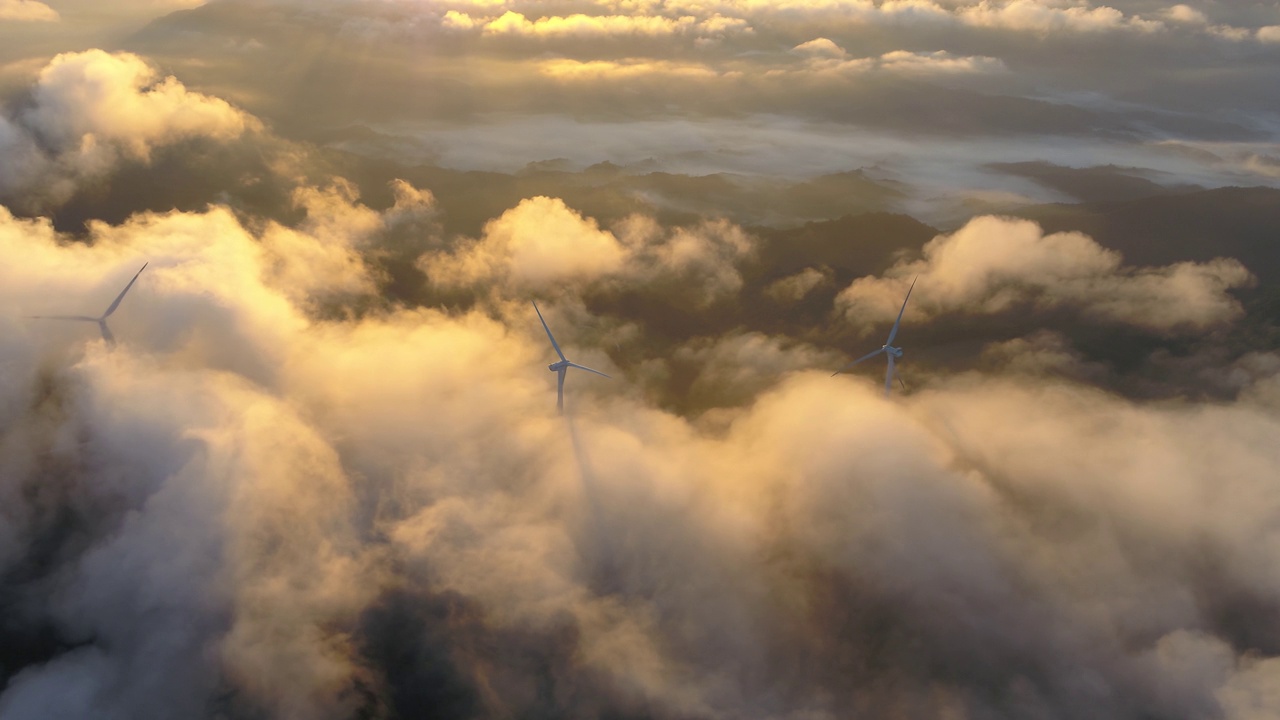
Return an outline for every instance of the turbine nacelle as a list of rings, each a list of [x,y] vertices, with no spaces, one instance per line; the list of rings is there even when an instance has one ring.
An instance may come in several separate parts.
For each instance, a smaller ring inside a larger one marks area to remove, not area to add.
[[[569,367],[572,364],[566,360],[562,360],[555,363],[549,364],[548,367],[549,371],[554,372],[558,372],[562,369]]]
[[[887,345],[882,346],[883,351],[890,355],[896,358],[901,358],[905,352],[900,348],[894,347]]]

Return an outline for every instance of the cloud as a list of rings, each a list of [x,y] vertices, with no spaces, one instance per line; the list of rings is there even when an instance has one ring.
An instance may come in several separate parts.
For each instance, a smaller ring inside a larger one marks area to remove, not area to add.
[[[831,283],[832,275],[830,271],[824,271],[809,267],[793,275],[785,277],[770,284],[765,291],[766,295],[780,303],[794,303],[801,300],[817,287]]]
[[[418,264],[434,285],[444,288],[482,287],[501,292],[543,291],[566,286],[584,286],[594,283],[618,285],[642,285],[664,289],[668,296],[686,298],[701,307],[735,295],[744,282],[736,265],[753,254],[753,240],[737,226],[724,221],[708,221],[692,227],[667,230],[648,216],[629,216],[613,230],[601,229],[594,219],[584,217],[557,198],[536,197],[524,200],[486,225],[480,239],[457,243],[452,249],[425,254]]]
[[[476,27],[480,24],[468,14],[454,10],[448,10],[441,19],[441,24],[443,28],[451,30],[470,30]]]
[[[189,91],[173,77],[162,78],[139,57],[127,53],[111,54],[98,50],[57,55],[40,72],[27,106],[11,108],[0,120],[0,155],[5,161],[5,169],[0,176],[0,194],[21,199],[29,188],[40,187],[40,194],[53,204],[66,199],[79,183],[105,175],[123,159],[146,163],[155,149],[194,138],[228,141],[260,126],[259,122],[222,100]]]
[[[1236,317],[1243,311],[1228,291],[1252,283],[1252,276],[1237,260],[1218,259],[1205,263],[1185,262],[1159,268],[1123,268],[1120,254],[1103,248],[1087,236],[1075,232],[1044,235],[1038,225],[1029,221],[984,217],[975,219],[951,235],[938,236],[923,248],[923,259],[897,263],[886,278],[860,278],[838,295],[837,307],[848,320],[863,328],[895,318],[911,277],[920,277],[904,321],[932,318],[949,313],[994,314],[1026,302],[1042,310],[1069,306],[1095,318],[1162,331],[1182,329],[1200,330]]]
[[[1055,376],[1073,378],[1097,385],[1106,379],[1106,368],[1100,364],[1086,360],[1080,352],[1074,348],[1070,340],[1061,334],[1045,330],[1039,330],[1026,337],[986,345],[980,358],[985,365],[993,366],[1006,375],[1029,375],[1035,377]]]
[[[421,267],[437,284],[465,286],[478,283],[507,282],[526,287],[546,287],[568,281],[587,281],[621,270],[625,259],[625,250],[611,233],[600,229],[594,221],[583,217],[555,198],[536,197],[525,200],[485,226],[483,237],[448,253],[440,253],[424,258]]]
[[[1280,467],[1280,357],[1267,346],[1209,365],[1238,396],[1139,402],[1096,387],[1114,377],[1070,334],[1045,332],[985,347],[981,372],[937,372],[889,401],[864,377],[828,377],[835,353],[812,344],[830,327],[789,325],[853,267],[820,258],[914,252],[918,222],[887,215],[772,234],[681,210],[675,223],[625,208],[603,223],[572,200],[525,193],[524,179],[410,167],[414,182],[393,181],[346,157],[370,198],[339,177],[310,183],[327,165],[299,144],[277,173],[294,181],[266,214],[243,202],[89,222],[80,236],[57,233],[53,221],[1,211],[0,315],[0,603],[0,716],[22,719],[57,715],[117,718],[598,717],[793,719],[864,717],[1250,718],[1272,707],[1280,645],[1276,474]],[[1010,310],[1077,311],[1092,322],[1217,332],[1241,311],[1229,292],[1251,280],[1241,264],[1227,260],[1134,269],[1087,237],[1002,218],[980,218],[844,291],[839,309],[858,323],[891,319],[913,274],[920,273],[907,320]],[[56,105],[36,90],[0,124],[0,144],[41,164],[78,153],[88,135],[139,165],[184,140],[235,137],[233,125],[188,94],[147,105],[148,80],[108,100],[162,117],[135,136],[94,99],[89,68],[54,93],[75,116],[35,123],[27,113]],[[144,259],[151,263],[112,320],[121,344],[109,351],[91,329],[25,319],[34,312],[90,312],[107,304]],[[564,417],[555,414],[553,356],[527,298],[535,293],[570,355],[615,377],[570,376]],[[437,224],[458,196],[495,211],[474,237],[447,237]],[[962,57],[875,49],[868,59],[891,65]],[[42,196],[74,174],[32,171],[25,193]],[[791,264],[779,280],[759,258],[773,236]],[[417,283],[429,279],[421,293],[381,297],[384,282]],[[805,62],[787,51],[815,31],[774,45],[788,67]],[[758,332],[757,308],[772,308],[782,329]]]
[[[119,225],[91,224],[87,242],[72,242],[44,221],[0,216],[0,251],[25,263],[0,266],[1,333],[0,472],[0,559],[8,570],[50,547],[48,574],[6,576],[22,607],[7,626],[44,627],[68,647],[24,663],[0,696],[5,717],[40,717],[50,708],[140,718],[220,712],[282,718],[342,718],[357,714],[578,715],[642,712],[654,717],[840,717],[916,704],[928,713],[1004,716],[1030,704],[1069,718],[1171,714],[1183,707],[1251,708],[1268,688],[1271,655],[1235,649],[1267,647],[1280,590],[1270,579],[1280,409],[1262,387],[1240,402],[1140,404],[1036,372],[938,377],[917,393],[888,402],[866,381],[805,370],[831,363],[830,353],[785,336],[731,331],[681,344],[664,359],[717,413],[691,420],[628,387],[647,368],[622,362],[613,381],[570,378],[566,418],[556,417],[545,336],[518,291],[556,291],[545,309],[569,339],[616,319],[590,314],[584,295],[659,286],[681,303],[735,292],[756,240],[726,221],[668,229],[641,215],[606,230],[552,198],[532,198],[500,215],[454,259],[492,254],[480,277],[498,297],[470,311],[367,305],[379,236],[437,211],[427,192],[399,183],[387,210],[362,208],[339,182],[294,194],[305,215],[283,241],[269,222],[244,223],[228,210],[142,214]],[[1009,267],[1066,280],[1120,275],[1111,257],[1079,237],[1049,237],[995,219],[969,229],[1004,245]],[[66,329],[18,319],[30,308],[109,299],[140,258],[153,262],[119,311],[116,351]],[[580,245],[585,264],[559,275],[547,257]],[[938,287],[948,278],[944,238],[926,256]],[[655,353],[663,344],[641,330],[627,345]],[[335,313],[321,301],[336,294],[355,310]]]
[[[847,52],[833,41],[827,38],[816,38],[793,47],[791,52],[808,56],[839,59],[847,56]]]
[[[332,185],[322,188],[304,186],[293,190],[293,206],[306,212],[306,218],[293,227],[270,222],[262,234],[262,243],[273,258],[269,271],[269,283],[283,290],[295,303],[311,309],[350,298],[373,295],[377,292],[378,274],[365,262],[374,260],[401,241],[397,235],[403,227],[415,231],[435,217],[435,200],[429,191],[422,191],[401,180],[391,182],[394,205],[381,213],[358,203],[359,192],[350,182],[337,177]]]
[[[60,20],[60,16],[55,10],[44,3],[37,0],[0,0],[0,21],[21,21],[56,22]]]
[[[1275,43],[1280,43],[1280,25],[1263,26],[1257,29],[1256,34],[1257,39],[1261,42],[1270,44]]]
[[[682,2],[670,4],[681,11],[704,14],[713,12],[742,17],[760,25],[761,19],[837,23],[844,22],[871,23],[909,28],[953,25],[1036,33],[1057,32],[1093,33],[1119,30],[1149,32],[1164,29],[1163,23],[1157,20],[1148,20],[1108,5],[1092,6],[1088,3],[1065,3],[1052,0],[979,0],[972,2],[934,2],[930,0],[894,0],[878,3],[867,0],[844,1],[789,0],[785,2],[758,3],[749,1]],[[628,4],[622,6],[642,13],[659,12],[664,3],[638,8]],[[1175,19],[1183,19],[1175,9],[1170,15]],[[614,3],[604,2],[603,6],[617,9]]]
[[[973,5],[960,7],[957,11],[958,18],[968,25],[1041,33],[1071,31],[1088,33],[1122,30],[1151,32],[1163,29],[1163,23],[1127,15],[1114,7],[1106,6],[1091,7],[1086,4],[1060,7],[1055,3],[1038,0],[1009,0],[1002,2],[982,1]]]
[[[741,77],[741,72],[722,72],[701,63],[656,60],[612,61],[580,61],[564,58],[541,61],[537,66],[542,73],[557,80],[576,81],[611,81],[625,79],[657,78],[667,80],[697,80]]]
[[[763,392],[774,387],[789,374],[817,367],[839,367],[840,354],[830,351],[824,351],[780,337],[770,336],[754,332],[695,340],[678,348],[671,358],[672,363],[696,367],[696,373],[689,387],[687,401],[690,407],[726,407],[749,404]]]
[[[544,75],[558,80],[580,82],[610,82],[623,79],[654,79],[666,82],[678,81],[695,87],[708,82],[740,92],[752,86],[774,93],[779,91],[777,84],[816,79],[843,82],[850,78],[880,73],[904,76],[918,76],[1003,73],[1007,70],[1002,61],[988,57],[958,57],[944,51],[926,52],[892,51],[877,57],[851,58],[836,46],[804,44],[793,49],[793,53],[804,58],[803,66],[773,68],[758,74],[749,66],[735,63],[716,65],[697,62],[631,59],[622,61],[582,61],[566,58],[542,60],[536,65]]]
[[[1000,72],[1006,69],[1004,63],[998,59],[987,57],[956,57],[944,51],[937,51],[930,53],[904,51],[900,50],[884,54],[879,59],[879,66],[882,70],[904,74],[919,73],[987,73]]]
[[[509,10],[501,16],[483,23],[483,33],[493,36],[524,36],[548,38],[624,36],[628,35],[651,36],[666,36],[680,34],[694,34],[702,36],[714,36],[732,32],[752,32],[746,20],[717,16],[701,20],[693,16],[683,16],[674,18],[652,15],[597,15],[575,14],[567,16],[548,16],[530,20],[523,14]],[[444,18],[449,27],[460,29],[479,25],[474,19],[451,13]]]
[[[755,254],[756,239],[741,228],[726,220],[710,220],[691,227],[682,227],[666,230],[649,217],[632,216],[620,224],[618,230],[622,240],[633,252],[622,280],[631,283],[639,282],[660,290],[671,300],[686,299],[697,307],[732,298],[742,287],[744,282],[738,265]]]
[[[1208,24],[1208,20],[1206,16],[1202,11],[1184,4],[1179,4],[1170,7],[1165,10],[1164,15],[1173,21],[1193,25],[1204,25]]]

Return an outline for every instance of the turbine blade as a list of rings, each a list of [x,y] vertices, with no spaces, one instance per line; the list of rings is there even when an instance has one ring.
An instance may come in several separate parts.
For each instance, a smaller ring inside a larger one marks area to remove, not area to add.
[[[536,304],[536,301],[533,301],[533,305],[553,347],[562,361],[567,361],[567,359],[559,347],[546,322]]]
[[[886,356],[888,360],[885,379],[885,393],[886,397],[890,396],[892,386],[892,382],[895,372],[895,366],[894,357],[891,353]]]
[[[906,392],[907,388],[904,381],[902,379],[900,374],[897,375],[900,384],[904,392]]]
[[[607,378],[611,378],[611,376],[599,371],[592,369],[588,367],[571,362],[568,362],[568,366],[576,368],[597,374]]]
[[[62,320],[76,321],[99,322],[100,319],[95,317],[81,316],[68,316],[58,315],[56,316],[28,316],[29,319],[39,319]]]
[[[557,409],[560,414],[563,414],[563,405],[564,383],[567,372],[567,368],[560,368],[558,372],[558,384],[557,405]]]
[[[906,305],[918,276],[914,279],[905,298],[896,321],[892,328],[885,345],[892,345],[894,339],[899,329],[899,327]]]
[[[112,314],[117,308],[126,294],[145,268],[150,262],[145,263],[115,299],[101,317],[104,319]]]
[[[101,333],[104,340],[109,347],[113,347],[117,344],[114,336],[111,332],[104,319],[98,321]]]
[[[851,362],[841,368],[831,375],[834,376],[860,363],[884,352],[885,352],[885,348],[883,347]]]

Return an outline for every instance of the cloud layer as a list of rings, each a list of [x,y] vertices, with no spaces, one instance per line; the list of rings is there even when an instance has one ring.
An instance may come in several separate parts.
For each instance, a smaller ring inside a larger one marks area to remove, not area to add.
[[[1235,335],[1251,273],[1231,258],[1134,268],[1086,235],[989,215],[942,234],[905,217],[879,214],[778,232],[696,212],[704,195],[736,186],[726,180],[659,178],[673,222],[619,201],[604,221],[563,198],[500,187],[510,178],[407,168],[442,183],[389,178],[348,157],[276,138],[254,116],[155,71],[137,56],[93,51],[56,57],[4,116],[0,184],[27,206],[1,208],[0,306],[0,717],[156,718],[610,717],[821,720],[852,717],[1255,720],[1280,688],[1279,498],[1280,357],[1261,323],[1247,345]],[[923,367],[911,393],[883,399],[876,382],[828,373],[844,356],[829,345],[895,317],[907,282],[919,277],[904,323],[917,339],[960,319],[1079,315],[1089,330],[1210,337],[1210,350],[1170,360],[1230,378],[1210,403],[1192,391],[1149,403],[1096,387],[1113,370],[1063,328],[1019,338],[968,335],[986,371]],[[781,18],[932,22],[986,12],[1003,22],[1114,23],[1106,32],[1155,34],[1093,6],[1031,3],[685,2],[601,6],[602,12],[707,17],[739,10]],[[179,209],[121,202],[119,222],[94,219],[67,233],[37,211],[88,184],[184,177],[156,160],[166,152],[205,157],[212,179]],[[567,355],[614,376],[571,375],[564,416],[555,414],[554,353],[529,302],[536,298]],[[149,264],[111,319],[120,345],[110,350],[91,325],[31,319],[29,315],[99,313],[145,261]],[[376,11],[501,18],[514,5],[475,1],[423,5],[377,4]],[[789,68],[846,60],[851,42],[779,42]],[[869,49],[879,65],[954,62],[980,53]],[[443,229],[471,195],[499,208],[461,235]],[[592,198],[588,177],[621,173],[616,166],[568,176],[566,186]],[[603,33],[605,41],[649,42],[631,31]],[[344,32],[377,34],[385,28],[354,23]],[[862,174],[832,187],[864,187]]]
[[[95,228],[92,245],[68,244],[41,223],[2,218],[4,251],[31,261],[3,279],[8,307],[110,293],[140,257],[153,263],[120,312],[120,349],[7,316],[3,461],[9,498],[2,554],[11,570],[50,542],[55,563],[14,589],[26,622],[45,623],[74,648],[12,676],[0,704],[14,718],[89,712],[124,717],[219,714],[322,718],[453,706],[454,714],[645,712],[654,717],[837,717],[914,705],[923,713],[1126,717],[1133,712],[1246,718],[1275,684],[1276,629],[1265,611],[1280,599],[1265,570],[1274,559],[1270,523],[1280,410],[1263,391],[1271,376],[1231,406],[1139,405],[1079,386],[960,376],[910,398],[887,403],[867,384],[802,370],[809,361],[758,337],[731,338],[678,359],[704,368],[695,392],[722,395],[753,387],[743,372],[784,373],[782,384],[754,385],[750,404],[705,428],[646,404],[620,382],[573,380],[570,418],[553,416],[544,337],[525,303],[500,301],[489,314],[398,310],[328,321],[309,312],[299,276],[329,277],[331,260],[299,249],[324,242],[320,217],[298,231],[285,255],[217,208],[201,214],[168,213]],[[306,200],[344,218],[380,218],[338,194],[318,192]],[[51,524],[59,506],[84,518],[67,527]]]

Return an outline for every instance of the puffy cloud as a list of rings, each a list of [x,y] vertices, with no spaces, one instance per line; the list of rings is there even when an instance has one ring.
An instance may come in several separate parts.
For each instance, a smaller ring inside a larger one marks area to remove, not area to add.
[[[1120,254],[1103,248],[1087,236],[1077,233],[1044,234],[1036,223],[989,216],[975,219],[953,234],[940,236],[925,245],[922,259],[897,263],[884,278],[860,278],[839,294],[837,305],[846,318],[863,328],[895,318],[912,277],[919,278],[904,322],[952,313],[995,314],[1025,302],[1039,308],[1074,307],[1096,318],[1164,331],[1186,328],[1199,330],[1238,316],[1242,308],[1227,291],[1250,284],[1252,276],[1237,260],[1219,259],[1206,263],[1186,262],[1160,268],[1123,268]]]
[[[476,20],[466,13],[455,10],[448,10],[441,20],[442,27],[452,30],[470,30],[476,27],[478,24]]]
[[[1272,25],[1259,28],[1256,32],[1256,36],[1259,41],[1265,43],[1280,43],[1280,25]]]
[[[625,251],[613,234],[598,227],[594,220],[584,218],[556,198],[536,197],[525,200],[486,225],[483,236],[452,253],[438,253],[422,259],[421,267],[437,284],[462,286],[497,281],[511,282],[523,287],[545,287],[568,281],[587,281],[618,271],[624,264]]]
[[[11,680],[0,703],[6,717],[41,717],[55,701],[70,714],[96,713],[109,717],[150,717],[201,712],[228,679],[238,687],[234,701],[278,717],[327,717],[350,705],[350,651],[341,638],[317,633],[318,628],[349,617],[365,601],[347,516],[352,505],[339,457],[291,405],[267,389],[307,321],[283,292],[263,283],[272,262],[307,262],[307,258],[274,258],[223,209],[206,213],[141,216],[119,227],[94,225],[91,245],[66,241],[44,223],[0,215],[0,244],[23,259],[24,273],[9,265],[4,293],[10,307],[91,302],[95,295],[114,296],[121,284],[118,271],[145,257],[152,263],[114,318],[121,351],[108,353],[95,340],[85,354],[46,354],[61,394],[45,403],[36,397],[3,427],[6,492],[51,483],[60,488],[23,512],[7,516],[20,543],[51,532],[50,541],[79,549],[44,610],[66,637],[99,643],[44,666],[31,666]],[[60,493],[94,519],[63,539],[44,525],[44,502],[57,502]],[[51,323],[32,330],[46,344],[61,336]],[[135,355],[129,347],[154,347],[157,355]],[[69,433],[81,440],[58,441],[53,433]],[[298,512],[285,529],[278,519]],[[76,687],[65,696],[53,687]]]
[[[878,60],[879,68],[886,71],[906,74],[915,73],[985,73],[1000,72],[1006,69],[1004,63],[997,58],[985,57],[956,57],[944,51],[936,51],[931,53],[900,51],[883,54]]]
[[[1004,2],[994,2],[983,0],[976,4],[959,8],[958,16],[964,23],[976,26],[1045,33],[1060,31],[1093,32],[1120,30],[1133,30],[1141,32],[1150,32],[1163,29],[1163,23],[1127,15],[1114,7],[1106,6],[1091,7],[1086,4],[1063,7],[1041,0],[1008,0]]]
[[[723,20],[717,20],[708,26],[691,16],[669,18],[660,16],[628,15],[595,16],[581,14],[544,17],[531,21],[519,12],[510,11],[484,24],[484,33],[492,35],[520,35],[542,37],[589,37],[625,35],[659,36],[708,30],[714,33],[722,33],[732,28],[745,29],[745,24],[727,23]]]
[[[795,46],[791,51],[794,53],[816,57],[833,58],[839,59],[847,56],[847,52],[833,41],[827,38],[817,38]]]
[[[1160,21],[1145,19],[1108,5],[1093,6],[1087,2],[1065,3],[1052,0],[984,0],[939,3],[932,0],[889,0],[882,2],[867,0],[789,0],[768,3],[751,0],[691,0],[687,2],[614,5],[606,1],[600,4],[610,8],[625,8],[637,13],[682,12],[701,14],[715,13],[742,17],[758,24],[765,18],[790,21],[879,23],[905,27],[920,26],[960,25],[1039,33],[1058,31],[1089,33],[1114,30],[1155,31],[1165,27]],[[1168,11],[1172,19],[1185,21],[1186,13],[1175,8]]]
[[[0,0],[0,21],[32,21],[55,22],[60,20],[59,13],[46,4],[37,0]]]
[[[295,303],[310,308],[339,298],[372,294],[377,291],[375,275],[365,263],[365,259],[375,259],[384,249],[385,239],[396,234],[400,227],[416,227],[435,216],[435,201],[430,192],[420,190],[399,179],[390,183],[395,205],[382,213],[357,203],[359,193],[350,182],[337,178],[332,185],[322,188],[303,186],[293,192],[293,206],[306,212],[305,220],[292,227],[270,222],[263,233],[262,242],[273,258],[269,271],[271,284],[287,293]]]
[[[385,240],[407,223],[434,212],[430,195],[399,181],[393,185],[397,204],[380,213],[357,203],[351,185],[341,181],[326,188],[303,187],[294,192],[294,201],[306,216],[293,227],[265,220],[250,231],[226,207],[215,207],[203,213],[144,213],[117,227],[98,222],[90,223],[87,237],[94,247],[64,241],[46,220],[20,220],[0,206],[0,247],[24,258],[24,266],[12,265],[4,276],[4,297],[28,314],[96,314],[102,311],[129,278],[144,261],[151,263],[128,297],[127,304],[147,306],[151,322],[140,324],[136,315],[122,312],[112,317],[112,329],[119,339],[139,332],[153,348],[170,353],[177,362],[197,362],[235,371],[258,382],[272,382],[290,335],[310,325],[308,316],[375,295],[380,276],[366,260],[376,259]],[[61,339],[86,338],[86,328],[44,324],[40,333]],[[159,287],[164,301],[151,308]],[[57,275],[57,280],[37,280],[46,273]]]
[[[802,299],[817,287],[830,283],[832,279],[831,272],[810,267],[790,276],[783,278],[772,283],[766,288],[765,293],[774,300],[783,303],[795,303]]]
[[[1206,16],[1202,11],[1184,4],[1179,4],[1169,7],[1164,13],[1165,16],[1176,22],[1194,25],[1204,25],[1208,24],[1208,20]]]
[[[672,296],[687,297],[701,307],[733,295],[741,288],[743,280],[736,266],[754,252],[753,241],[740,228],[724,221],[705,222],[699,225],[668,230],[649,217],[630,216],[613,231],[602,229],[594,219],[585,218],[557,198],[537,197],[525,200],[486,225],[481,238],[457,244],[453,249],[424,254],[418,265],[432,283],[443,288],[486,287],[498,292],[551,289],[568,285],[584,286],[592,283],[639,284],[665,288]]]
[[[0,121],[0,154],[6,165],[0,176],[0,194],[21,198],[28,188],[40,187],[40,194],[55,202],[65,199],[80,182],[104,175],[122,159],[147,162],[155,148],[198,137],[225,142],[259,126],[259,122],[222,100],[189,91],[174,77],[162,78],[139,57],[127,53],[111,54],[98,50],[58,55],[40,71],[28,106],[11,109]]]
[[[623,243],[632,251],[624,281],[643,283],[662,290],[669,298],[687,298],[696,306],[706,306],[736,295],[743,285],[743,278],[737,266],[755,253],[755,240],[741,228],[726,220],[706,221],[692,227],[682,227],[667,231],[650,218],[632,216],[619,225],[618,231]]]

